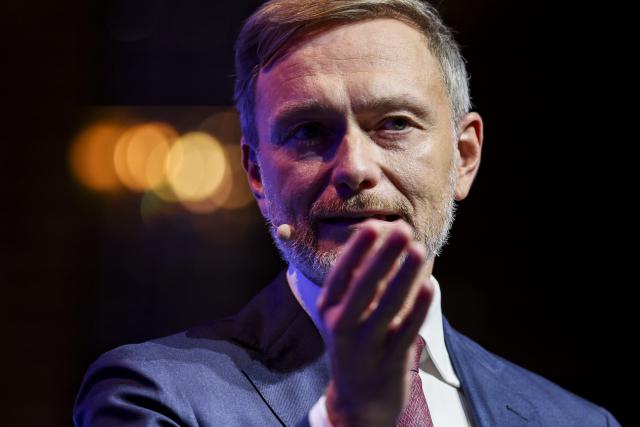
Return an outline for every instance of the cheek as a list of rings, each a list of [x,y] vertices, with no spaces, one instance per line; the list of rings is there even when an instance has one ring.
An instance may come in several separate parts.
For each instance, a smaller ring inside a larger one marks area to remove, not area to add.
[[[306,162],[284,161],[281,159],[274,162],[274,166],[268,170],[264,180],[270,194],[277,194],[278,202],[282,205],[280,207],[292,212],[300,212],[303,216],[307,213],[314,200],[314,195],[316,195],[321,182],[322,166],[313,162]]]
[[[415,150],[411,152],[405,152],[395,158],[393,162],[393,167],[395,178],[395,184],[402,193],[409,199],[416,210],[417,216],[422,215],[426,208],[438,203],[449,184],[449,178],[450,158],[441,150],[432,150],[424,146],[419,150]]]
[[[427,191],[431,184],[435,173],[434,162],[428,150],[423,149],[421,150],[416,150],[399,153],[395,157],[388,156],[392,170],[396,178],[397,185],[401,191],[411,198]]]

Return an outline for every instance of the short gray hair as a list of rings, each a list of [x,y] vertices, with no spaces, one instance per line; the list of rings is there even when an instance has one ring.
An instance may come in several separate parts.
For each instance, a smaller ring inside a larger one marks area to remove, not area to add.
[[[258,140],[255,117],[256,83],[261,69],[277,58],[296,37],[337,24],[377,18],[394,18],[409,24],[425,35],[428,47],[440,66],[441,76],[447,92],[454,127],[471,108],[471,101],[469,91],[469,80],[464,59],[450,29],[443,22],[436,8],[430,4],[419,0],[269,0],[245,21],[235,45],[235,60],[236,72],[234,96],[236,107],[240,115],[242,132],[246,142],[257,150]]]

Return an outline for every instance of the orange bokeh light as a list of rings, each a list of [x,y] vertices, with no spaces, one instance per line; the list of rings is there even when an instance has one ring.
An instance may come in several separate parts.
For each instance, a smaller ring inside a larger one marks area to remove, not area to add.
[[[223,109],[209,116],[201,125],[200,130],[179,136],[176,130],[167,123],[151,122],[128,125],[111,120],[99,122],[88,127],[79,133],[74,140],[70,152],[70,162],[74,176],[88,188],[101,191],[108,191],[125,187],[133,191],[146,193],[144,215],[150,216],[163,203],[179,203],[190,212],[198,214],[210,213],[218,209],[240,209],[250,204],[253,198],[248,186],[245,172],[241,164],[240,135],[238,116],[234,110]]]
[[[90,189],[98,191],[113,191],[120,188],[120,183],[113,164],[113,157],[117,141],[124,131],[124,126],[114,122],[101,122],[90,126],[81,131],[73,140],[70,151],[70,164],[73,174],[78,181]]]
[[[157,187],[163,183],[168,154],[171,146],[177,138],[177,133],[170,125],[163,123],[147,123],[131,127],[119,138],[114,152],[113,159],[116,173],[122,184],[131,190],[140,192]]]

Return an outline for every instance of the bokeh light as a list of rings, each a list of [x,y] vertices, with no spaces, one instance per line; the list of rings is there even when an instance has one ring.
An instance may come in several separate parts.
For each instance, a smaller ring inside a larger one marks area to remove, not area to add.
[[[70,163],[73,174],[78,181],[90,189],[97,191],[113,191],[120,188],[120,183],[113,162],[113,158],[117,141],[125,129],[123,125],[113,122],[99,122],[84,129],[72,141],[70,152]]]
[[[163,182],[159,185],[152,189],[152,192],[163,201],[168,202],[174,203],[179,201],[177,196],[174,192],[173,189],[167,179],[166,174],[166,168],[165,170],[165,174]]]
[[[89,126],[79,133],[73,142],[70,153],[70,161],[74,176],[88,188],[101,191],[113,190],[124,187],[132,191],[141,193],[141,213],[144,219],[150,219],[164,212],[171,215],[176,212],[171,206],[179,205],[191,213],[208,214],[220,209],[234,210],[243,208],[250,204],[253,200],[241,162],[240,138],[241,134],[238,114],[233,108],[219,109],[191,129],[199,130],[181,135],[168,123],[155,121],[131,123],[131,118],[105,120]]]
[[[245,207],[253,202],[254,198],[249,188],[246,175],[241,163],[241,152],[240,143],[225,146],[225,154],[229,165],[231,180],[231,190],[223,205],[224,209],[239,209]]]
[[[227,166],[223,148],[218,140],[209,134],[202,132],[190,132],[178,138],[170,150],[168,155],[166,172],[167,179],[173,191],[179,200],[185,202],[195,202],[204,200],[214,194],[223,182]]]
[[[160,186],[163,182],[170,147],[177,138],[177,133],[170,125],[163,123],[148,123],[134,126],[127,130],[119,139],[116,146],[113,158],[116,173],[122,184],[131,190],[140,192]]]
[[[217,137],[224,145],[225,154],[230,170],[230,182],[231,188],[228,196],[221,207],[227,209],[239,209],[248,205],[254,200],[248,185],[246,175],[241,164],[241,157],[240,140],[242,135],[239,116],[237,112],[234,108],[228,108],[216,112],[207,117],[200,125],[200,129]]]
[[[191,200],[181,200],[182,206],[191,213],[200,214],[206,214],[214,212],[225,205],[231,194],[232,190],[232,179],[231,168],[227,166],[221,182],[215,191],[207,197],[203,199],[195,201]]]

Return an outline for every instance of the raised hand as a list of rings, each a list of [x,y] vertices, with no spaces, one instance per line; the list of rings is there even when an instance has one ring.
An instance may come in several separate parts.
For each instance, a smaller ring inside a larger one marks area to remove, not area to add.
[[[322,333],[330,360],[332,377],[326,392],[326,402],[329,419],[334,426],[393,426],[396,418],[404,406],[408,392],[408,363],[413,354],[412,344],[426,316],[433,293],[432,285],[424,273],[426,254],[423,245],[413,240],[410,227],[402,221],[382,225],[377,221],[368,221],[350,238],[337,262],[327,277],[317,304],[320,316],[323,322]]]

